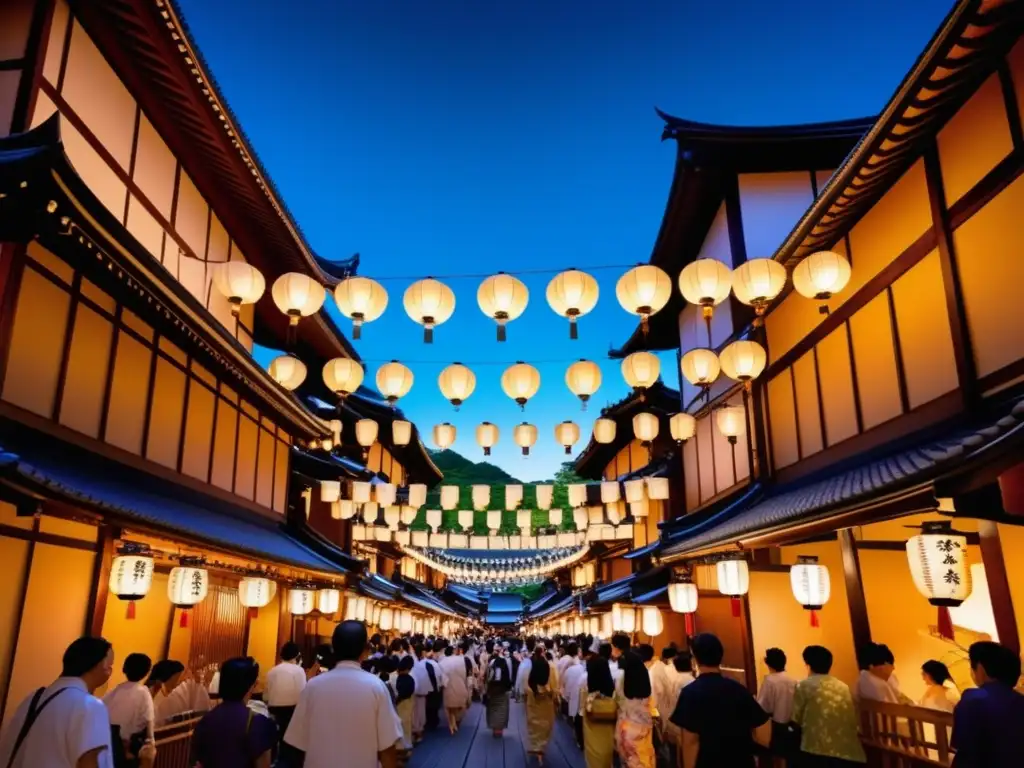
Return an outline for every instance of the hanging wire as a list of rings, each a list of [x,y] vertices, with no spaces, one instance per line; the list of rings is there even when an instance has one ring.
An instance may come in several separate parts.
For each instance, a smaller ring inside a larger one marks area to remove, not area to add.
[[[500,271],[506,274],[514,276],[522,276],[552,274],[557,274],[570,269],[574,269],[585,272],[608,270],[631,269],[639,264],[635,262],[626,264],[611,264],[587,266],[568,266],[553,268],[544,268],[513,270],[496,270],[479,273],[460,273],[417,275],[389,275],[385,276],[359,273],[359,277],[366,277],[380,282],[393,281],[415,281],[428,278],[439,280],[474,279],[484,279],[492,276]]]
[[[521,361],[531,365],[568,364],[579,362],[582,358],[598,362],[605,360],[619,362],[617,359],[603,356],[595,358],[589,358],[578,356],[571,357],[544,360],[526,359],[520,359],[501,361],[476,361],[463,359],[425,360],[398,358],[398,362],[404,365],[450,365],[456,362],[469,367],[474,366],[511,366]],[[396,358],[367,358],[361,357],[360,361],[365,363],[382,364],[391,362]]]

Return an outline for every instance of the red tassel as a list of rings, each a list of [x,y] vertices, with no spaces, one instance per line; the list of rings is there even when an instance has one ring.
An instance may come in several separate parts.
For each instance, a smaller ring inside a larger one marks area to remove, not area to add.
[[[135,606],[135,601],[129,601],[127,606],[126,615],[126,620],[134,620],[136,611]]]
[[[248,613],[250,619],[254,619],[258,618],[258,607],[253,606],[249,608]]]
[[[685,613],[684,616],[686,636],[693,636],[695,633],[694,618],[695,618],[693,613]]]
[[[952,619],[948,607],[942,606],[938,608],[938,616],[937,627],[939,635],[945,639],[954,640],[954,633]]]
[[[810,612],[810,626],[814,628],[820,627],[820,624],[817,611],[812,609]]]
[[[179,624],[180,628],[187,628],[189,625],[189,612],[187,609],[183,609],[181,613]]]
[[[732,613],[733,617],[738,618],[741,616],[741,601],[739,597],[731,597],[731,603]]]

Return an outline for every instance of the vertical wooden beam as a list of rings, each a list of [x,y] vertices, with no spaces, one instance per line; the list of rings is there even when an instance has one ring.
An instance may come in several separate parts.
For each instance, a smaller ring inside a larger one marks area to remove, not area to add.
[[[15,604],[14,615],[11,630],[11,635],[14,639],[6,665],[5,686],[4,690],[0,691],[0,722],[5,717],[8,701],[9,687],[13,672],[16,659],[17,641],[20,634],[21,627],[32,568],[36,538],[39,532],[40,518],[38,514],[33,519],[32,535],[28,542],[23,576],[23,580],[20,585],[15,585],[19,593]]]
[[[743,644],[743,653],[746,685],[752,694],[757,692],[756,658],[754,651],[752,627],[750,619],[750,605],[749,594],[744,594],[741,599],[741,614],[739,620],[741,624],[741,636]]]
[[[104,524],[99,527],[99,545],[94,566],[88,606],[86,634],[95,637],[101,637],[109,590],[109,581],[113,556],[114,542],[119,534],[110,525]]]
[[[1019,654],[1021,650],[1016,618],[997,524],[989,520],[978,520],[979,543],[995,621],[1000,643]]]
[[[838,538],[841,550],[846,590],[854,642],[855,652],[859,653],[859,649],[871,642],[871,634],[858,554],[852,530],[847,527],[838,531]]]
[[[39,89],[45,56],[45,44],[48,38],[55,4],[54,0],[35,0],[25,52],[24,64],[16,98],[11,124],[11,134],[24,132],[29,126]]]

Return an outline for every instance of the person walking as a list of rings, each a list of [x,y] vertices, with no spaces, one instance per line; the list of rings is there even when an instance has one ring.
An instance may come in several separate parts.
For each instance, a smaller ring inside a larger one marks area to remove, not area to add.
[[[582,748],[583,739],[582,724],[582,718],[580,712],[581,691],[585,682],[587,671],[586,662],[593,654],[589,646],[584,646],[584,660],[576,662],[567,668],[561,682],[562,686],[562,698],[566,703],[566,714],[573,726],[577,744]]]
[[[587,768],[611,768],[615,751],[615,736],[618,706],[615,695],[615,686],[607,660],[595,653],[586,663],[586,673],[582,686],[582,721],[584,755]]]
[[[550,738],[555,718],[554,693],[551,686],[552,671],[542,649],[538,648],[532,660],[526,687],[526,711],[530,754],[536,757],[539,764],[543,765],[544,753]]]
[[[829,674],[833,663],[833,655],[826,647],[814,645],[806,647],[802,657],[808,668],[808,677],[798,683],[794,694],[792,719],[801,729],[800,752],[800,766],[808,768],[839,768],[866,763],[866,757],[859,737],[857,711],[850,689],[846,684]]]
[[[762,681],[758,691],[757,700],[762,709],[771,716],[772,725],[770,748],[773,755],[784,760],[789,759],[799,747],[798,738],[791,725],[796,680],[786,673],[787,659],[785,652],[779,648],[769,648],[766,652],[764,661],[769,671]]]
[[[501,737],[509,722],[509,702],[512,685],[512,675],[510,661],[504,657],[502,646],[496,646],[492,648],[486,676],[486,710],[487,724],[495,737]]]
[[[333,632],[332,645],[336,662],[333,669],[309,681],[302,693],[285,737],[285,742],[304,753],[304,768],[335,768],[341,760],[347,768],[386,768],[395,768],[397,757],[396,745],[403,737],[402,725],[393,705],[387,686],[378,678],[363,671],[359,664],[367,654],[367,631],[362,621],[342,621]]]
[[[192,742],[192,765],[213,768],[270,768],[273,749],[278,741],[277,727],[270,718],[252,711],[247,705],[259,677],[259,666],[252,658],[238,657],[227,660],[220,668],[220,703],[203,716],[194,731]]]
[[[403,731],[402,746],[407,751],[412,749],[414,745],[413,732],[413,713],[416,685],[411,673],[414,666],[414,660],[412,656],[402,656],[397,663],[397,671],[392,684],[397,713],[401,722]]]
[[[649,673],[641,656],[636,651],[629,651],[620,657],[620,665],[624,673],[616,688],[617,715],[615,735],[616,748],[623,768],[654,768],[656,759],[653,741],[653,704]]]
[[[1021,675],[1021,659],[1015,652],[995,642],[984,641],[972,644],[968,651],[972,677],[978,688],[966,690],[954,711],[952,745],[956,752],[952,768],[993,768],[997,766],[1024,766],[1024,695],[1013,689],[1019,684]]]
[[[281,649],[281,662],[267,672],[263,694],[263,698],[271,715],[277,724],[279,735],[279,740],[283,740],[300,695],[307,682],[306,674],[301,665],[301,653],[298,644],[289,641]]]
[[[34,691],[22,701],[10,718],[0,738],[0,764],[6,768],[112,768],[113,762],[110,721],[106,707],[93,693],[108,681],[112,673],[114,658],[112,646],[106,639],[95,637],[82,637],[71,643],[63,654],[61,675],[50,686]]]
[[[151,657],[140,653],[132,653],[127,656],[121,670],[127,679],[104,696],[103,702],[107,709],[112,731],[112,746],[116,747],[118,741],[122,745],[125,765],[134,766],[138,764],[138,756],[143,745],[154,742],[154,713],[153,700],[149,690],[143,682],[152,668]]]
[[[444,649],[444,656],[439,663],[445,680],[443,698],[450,734],[454,735],[457,731],[463,714],[469,703],[469,696],[468,677],[463,655],[455,655],[453,647],[449,645]]]

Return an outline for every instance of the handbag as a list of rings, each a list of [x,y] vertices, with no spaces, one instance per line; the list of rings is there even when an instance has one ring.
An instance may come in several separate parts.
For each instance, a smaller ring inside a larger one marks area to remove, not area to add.
[[[613,698],[603,697],[588,700],[586,707],[586,715],[591,721],[598,722],[614,722],[617,718],[617,704]]]

